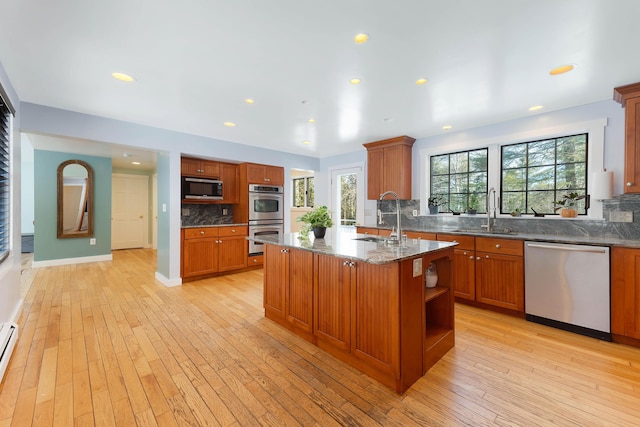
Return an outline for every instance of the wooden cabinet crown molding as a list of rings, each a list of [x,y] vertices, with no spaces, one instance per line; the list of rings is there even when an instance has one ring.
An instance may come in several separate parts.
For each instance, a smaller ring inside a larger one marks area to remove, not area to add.
[[[622,107],[625,107],[625,103],[627,99],[640,96],[640,82],[631,84],[614,88],[614,97],[613,95],[614,100],[622,105]]]
[[[383,140],[373,142],[364,144],[362,145],[368,150],[378,148],[383,148],[387,146],[400,145],[398,144],[409,146],[407,147],[412,147],[416,139],[405,135],[406,136],[400,136]]]

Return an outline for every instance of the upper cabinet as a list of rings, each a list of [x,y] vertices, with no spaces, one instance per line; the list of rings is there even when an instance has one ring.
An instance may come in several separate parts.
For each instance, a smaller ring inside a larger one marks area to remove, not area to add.
[[[415,139],[407,136],[398,137],[364,144],[367,150],[367,159],[368,163],[367,172],[367,181],[368,187],[367,198],[371,200],[377,200],[383,192],[390,190],[396,192],[400,199],[406,200],[411,199],[412,161],[412,149]]]
[[[247,166],[247,178],[248,184],[266,184],[274,186],[284,186],[284,168],[282,167],[248,163]]]
[[[625,183],[624,188],[624,193],[640,193],[640,83],[637,83],[614,88],[614,99],[622,105],[625,109],[625,158],[624,179]]]
[[[181,160],[181,175],[190,176],[199,176],[213,178],[220,178],[220,162],[199,159],[182,157]]]

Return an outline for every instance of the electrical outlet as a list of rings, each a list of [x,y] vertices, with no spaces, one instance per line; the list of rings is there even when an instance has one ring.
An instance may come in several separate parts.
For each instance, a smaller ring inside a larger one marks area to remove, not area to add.
[[[167,208],[167,206],[164,202],[162,205],[162,212],[166,212]]]
[[[418,210],[414,209],[412,212],[414,217],[418,216]]]
[[[90,241],[90,245],[96,245],[96,238],[91,238]]]
[[[632,223],[633,221],[633,211],[611,211],[609,215],[609,221],[611,222],[628,223]]]
[[[422,275],[422,258],[417,258],[413,260],[413,277],[417,277]]]
[[[222,211],[222,215],[224,216],[228,215],[228,210],[227,208],[223,208]]]
[[[182,216],[189,216],[190,214],[190,210],[185,208],[183,208],[182,211]]]

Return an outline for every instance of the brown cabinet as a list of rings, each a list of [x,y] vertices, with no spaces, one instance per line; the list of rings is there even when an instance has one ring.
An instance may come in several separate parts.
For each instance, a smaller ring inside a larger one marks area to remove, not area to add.
[[[313,256],[311,252],[271,245],[265,245],[265,252],[270,262],[264,268],[264,298],[265,316],[295,331],[310,340],[312,332],[313,312],[312,308],[313,296]]]
[[[190,176],[200,176],[212,178],[220,178],[221,174],[220,162],[192,158],[182,157],[181,160],[181,175]]]
[[[640,248],[628,248],[612,247],[611,252],[611,330],[616,341],[616,335],[640,340]],[[635,341],[634,346],[639,344]]]
[[[248,231],[246,226],[228,226],[224,227],[203,227],[182,229],[182,277],[185,278],[201,276],[244,268],[247,266],[247,251],[246,238]]]
[[[437,234],[435,233],[423,232],[407,231],[402,233],[406,234],[408,239],[429,240],[437,240]]]
[[[319,343],[323,342],[342,351],[349,352],[351,347],[351,287],[355,284],[356,276],[356,263],[351,261],[336,257],[316,254],[314,266],[316,281],[314,287],[314,334],[317,338]]]
[[[266,184],[276,186],[284,186],[284,168],[276,166],[272,166],[266,165],[249,163],[247,166],[247,180],[248,184]]]
[[[411,199],[412,161],[412,149],[415,139],[407,136],[403,136],[385,140],[364,144],[367,150],[367,186],[368,184],[367,197],[370,200],[377,200],[383,192],[390,190],[396,192],[400,199],[406,200]]]
[[[438,234],[438,240],[449,241],[455,241],[459,243],[454,251],[455,257],[454,293],[456,297],[524,313],[524,273],[523,242],[519,240],[444,234]]]
[[[376,228],[372,227],[365,227],[357,226],[355,231],[359,234],[372,235],[378,235],[380,231]]]
[[[625,152],[624,159],[625,163],[624,172],[624,193],[640,193],[640,83],[636,83],[620,87],[614,88],[614,99],[621,104],[625,109]]]
[[[221,203],[230,204],[235,204],[239,203],[240,198],[239,183],[239,168],[238,164],[222,163],[220,165],[220,178],[223,183],[223,199]]]

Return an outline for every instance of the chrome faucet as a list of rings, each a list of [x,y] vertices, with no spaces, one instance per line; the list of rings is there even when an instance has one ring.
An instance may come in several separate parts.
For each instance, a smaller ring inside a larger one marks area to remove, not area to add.
[[[396,206],[397,226],[396,228],[397,232],[397,236],[396,238],[399,245],[402,240],[401,219],[400,205],[399,200],[399,196],[393,191],[386,191],[380,195],[380,200],[383,200],[385,196],[390,195],[394,196],[396,202]]]
[[[487,194],[486,204],[487,220],[487,225],[481,225],[482,228],[486,228],[488,232],[492,232],[495,225],[497,204],[496,203],[496,191],[494,187],[490,187]],[[493,192],[493,224],[491,218],[491,203],[490,199]]]

